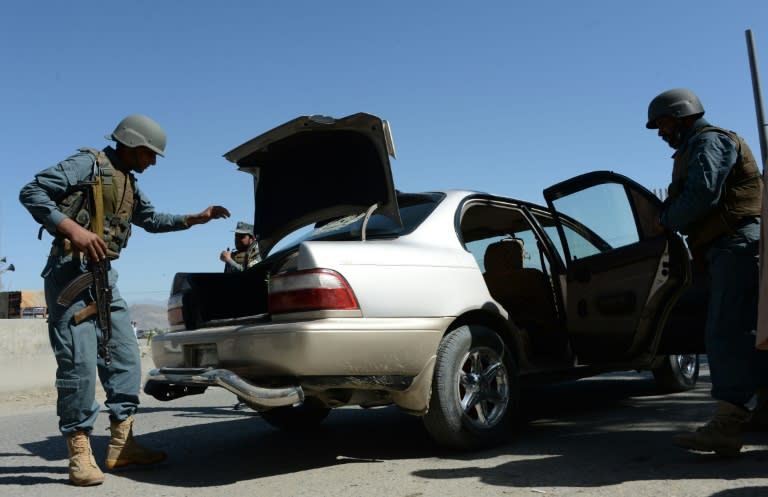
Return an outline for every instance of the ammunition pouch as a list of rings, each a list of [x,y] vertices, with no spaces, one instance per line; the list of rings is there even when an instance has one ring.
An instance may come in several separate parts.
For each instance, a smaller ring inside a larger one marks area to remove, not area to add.
[[[131,233],[131,219],[135,192],[134,177],[129,173],[123,173],[115,169],[104,152],[88,148],[80,148],[79,152],[89,154],[93,160],[93,173],[90,181],[81,181],[76,188],[63,198],[55,201],[61,212],[83,227],[102,237],[107,244],[107,255],[110,260],[117,259],[122,249],[127,246],[127,241]],[[48,231],[43,225],[37,237],[41,239],[43,230],[47,230],[55,239],[51,254],[68,255],[72,252],[71,243],[63,238],[60,233]],[[116,183],[115,178],[120,178]]]
[[[131,222],[114,214],[108,214],[105,220],[104,239],[107,244],[109,259],[116,259],[119,255],[120,251],[127,246],[127,242],[131,232]]]
[[[91,187],[89,183],[84,183],[76,190],[57,202],[58,209],[67,216],[82,226],[89,229],[91,222],[91,215],[89,211],[88,200],[88,193],[87,189]],[[38,239],[42,239],[42,231],[47,231],[51,236],[56,237],[60,235],[56,232],[52,232],[42,225],[38,234]]]
[[[74,220],[81,226],[90,226],[90,214],[87,208],[86,200],[86,193],[82,190],[78,190],[73,193],[64,199],[59,205],[60,210],[66,215]]]

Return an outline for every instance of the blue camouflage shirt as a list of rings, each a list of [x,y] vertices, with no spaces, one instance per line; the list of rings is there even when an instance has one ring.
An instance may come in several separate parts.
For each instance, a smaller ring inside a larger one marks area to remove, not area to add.
[[[49,168],[38,173],[33,180],[21,189],[19,199],[36,220],[41,223],[51,232],[56,232],[56,227],[66,216],[57,206],[56,200],[64,198],[77,188],[78,183],[92,179],[94,170],[94,156],[85,152],[80,152]],[[154,233],[183,230],[187,228],[184,222],[185,215],[175,215],[158,212],[136,183],[132,220],[132,224]],[[107,146],[104,151],[115,167],[119,162],[114,149]]]
[[[677,231],[692,223],[710,210],[717,206],[725,184],[726,179],[737,160],[738,154],[737,144],[726,135],[713,131],[696,134],[696,130],[711,124],[703,118],[699,118],[681,142],[687,145],[689,155],[687,177],[682,191],[670,204],[661,215],[661,223],[668,228]],[[736,231],[748,242],[759,240],[760,234],[759,217],[755,222],[739,227]]]

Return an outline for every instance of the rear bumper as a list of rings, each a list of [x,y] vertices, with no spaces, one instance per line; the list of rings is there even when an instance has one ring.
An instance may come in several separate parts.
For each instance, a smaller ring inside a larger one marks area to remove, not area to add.
[[[145,391],[161,389],[165,386],[169,387],[197,387],[220,386],[233,393],[253,407],[266,409],[299,404],[304,401],[304,394],[301,386],[293,386],[277,388],[265,388],[253,384],[227,369],[199,368],[161,368],[151,370],[148,374],[148,379],[145,386]]]
[[[282,377],[386,375],[416,376],[435,354],[445,330],[454,319],[450,317],[432,318],[332,318],[302,321],[209,328],[172,332],[154,336],[151,343],[154,365],[160,368],[226,368],[245,378]]]

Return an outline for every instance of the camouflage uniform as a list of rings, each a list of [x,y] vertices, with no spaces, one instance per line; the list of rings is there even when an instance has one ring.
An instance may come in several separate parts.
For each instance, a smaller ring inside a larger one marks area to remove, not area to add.
[[[249,235],[253,241],[245,250],[235,250],[231,252],[229,259],[225,260],[224,273],[240,272],[257,264],[261,259],[258,242],[258,238],[254,234],[252,225],[241,221],[237,225],[235,232],[237,238],[237,234]]]
[[[112,289],[111,317],[112,335],[110,343],[111,363],[106,365],[104,359],[97,354],[97,343],[101,333],[94,315],[75,326],[72,316],[95,299],[90,290],[84,292],[67,308],[55,303],[60,291],[74,278],[87,271],[86,262],[79,252],[72,250],[62,237],[57,237],[54,243],[46,265],[41,275],[44,279],[46,299],[49,309],[49,339],[58,364],[55,383],[58,392],[57,409],[60,431],[65,435],[81,431],[90,434],[100,408],[94,397],[97,374],[106,393],[106,406],[113,421],[123,421],[135,413],[138,405],[141,379],[140,354],[125,301],[116,286],[118,272],[112,268],[109,272],[109,282]],[[20,193],[20,201],[49,232],[56,233],[56,227],[66,216],[56,203],[77,189],[78,182],[92,179],[96,159],[91,153],[81,152],[37,174],[34,180],[23,187]],[[166,232],[186,229],[185,216],[159,213],[131,178],[133,197],[132,208],[128,215],[132,224],[151,232]],[[103,151],[111,163],[119,169],[119,163],[114,149],[107,147]],[[129,172],[124,177],[133,177]]]

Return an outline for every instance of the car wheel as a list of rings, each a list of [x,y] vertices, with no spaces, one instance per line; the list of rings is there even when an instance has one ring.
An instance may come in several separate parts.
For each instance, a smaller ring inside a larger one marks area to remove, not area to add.
[[[299,431],[310,430],[316,427],[328,416],[330,409],[314,399],[308,398],[300,406],[289,406],[279,407],[259,412],[260,416],[268,423],[277,428],[288,431]]]
[[[433,380],[429,409],[423,420],[427,430],[438,443],[454,448],[473,449],[496,445],[504,441],[511,433],[519,402],[519,390],[517,368],[513,355],[499,335],[485,326],[471,325],[457,328],[443,337],[438,349]]]
[[[664,358],[663,362],[659,367],[652,369],[652,373],[657,384],[658,388],[666,392],[680,392],[690,390],[694,388],[698,380],[699,372],[699,358],[698,354],[683,354],[681,355],[670,355]]]

